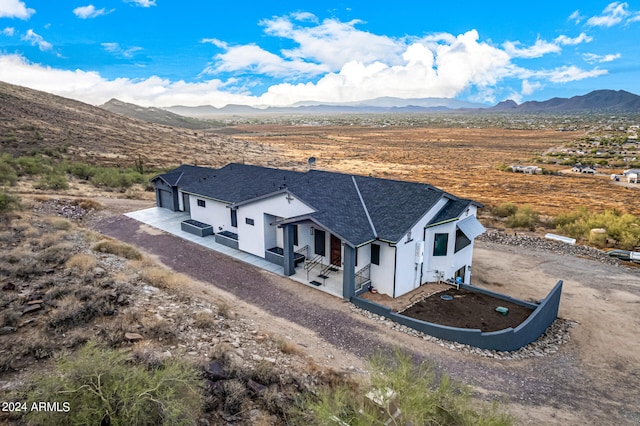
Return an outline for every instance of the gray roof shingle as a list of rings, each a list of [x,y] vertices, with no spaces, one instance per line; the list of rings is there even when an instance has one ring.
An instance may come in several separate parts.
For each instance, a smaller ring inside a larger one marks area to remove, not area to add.
[[[177,181],[180,188],[187,192],[233,204],[241,203],[279,191],[289,191],[317,211],[308,216],[349,243],[358,246],[378,238],[390,242],[398,242],[424,214],[444,196],[452,199],[436,217],[447,217],[458,212],[462,212],[471,201],[461,200],[430,185],[418,183],[351,175],[317,170],[299,172],[233,163],[217,169],[188,166],[181,166],[173,171],[159,176],[166,180]],[[176,180],[176,172],[182,173]]]

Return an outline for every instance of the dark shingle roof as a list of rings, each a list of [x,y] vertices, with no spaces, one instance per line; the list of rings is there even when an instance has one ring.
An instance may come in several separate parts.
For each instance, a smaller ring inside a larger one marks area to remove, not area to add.
[[[418,220],[444,196],[452,199],[436,217],[448,216],[458,211],[462,212],[469,204],[470,200],[461,200],[434,187],[424,184],[314,170],[307,172],[299,172],[233,163],[217,170],[191,166],[183,166],[162,176],[165,180],[174,179],[177,172],[182,173],[177,183],[182,190],[232,204],[237,204],[280,191],[289,191],[317,211],[307,216],[350,243],[357,246],[378,238],[386,241],[398,242]]]
[[[456,199],[458,198],[448,200],[444,207],[440,211],[427,225],[433,225],[454,219],[458,217],[468,208],[472,201],[464,199]]]

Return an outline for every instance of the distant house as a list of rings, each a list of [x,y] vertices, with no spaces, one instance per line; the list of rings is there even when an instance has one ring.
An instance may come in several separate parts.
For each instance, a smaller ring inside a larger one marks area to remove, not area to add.
[[[638,183],[638,177],[640,174],[640,169],[630,169],[623,171],[623,176],[627,177],[627,182],[630,183]]]
[[[591,165],[588,166],[577,164],[571,169],[572,172],[588,174],[594,174],[597,172],[596,171],[595,167]]]
[[[482,205],[470,200],[462,199],[426,184],[314,170],[299,172],[239,164],[229,164],[219,169],[206,168],[184,165],[154,178],[157,206],[172,210],[189,212],[188,227],[206,228],[212,231],[217,242],[260,257],[282,266],[285,276],[295,275],[297,269],[315,269],[314,278],[318,271],[342,273],[342,296],[349,298],[370,284],[379,292],[394,297],[401,296],[427,282],[458,278],[465,283],[470,282],[474,238],[486,231],[476,218],[476,211]]]
[[[542,172],[542,169],[536,166],[528,165],[530,166],[518,165],[512,165],[510,166],[512,171],[517,173],[532,174],[537,174]]]

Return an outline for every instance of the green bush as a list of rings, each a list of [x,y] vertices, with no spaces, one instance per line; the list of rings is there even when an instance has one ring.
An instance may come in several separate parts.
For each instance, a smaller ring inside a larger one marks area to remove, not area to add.
[[[68,181],[65,175],[56,173],[47,173],[42,175],[39,181],[33,186],[37,189],[64,190],[69,189]]]
[[[15,160],[16,167],[19,175],[39,175],[51,171],[52,169],[49,161],[44,159],[41,155],[35,155],[33,156],[24,156],[20,157]]]
[[[510,425],[513,421],[509,415],[503,412],[495,405],[489,407],[480,405],[470,400],[470,389],[454,382],[445,374],[439,380],[430,365],[424,363],[415,365],[410,356],[397,351],[393,358],[377,355],[370,360],[371,376],[371,391],[381,393],[389,390],[396,393],[394,404],[399,410],[399,414],[391,424],[408,425]],[[337,424],[360,425],[383,425],[395,409],[388,403],[384,404],[382,409],[376,406],[365,397],[366,393],[345,385],[323,388],[314,396],[303,399],[297,412],[300,424],[319,425]]]
[[[534,211],[530,206],[526,205],[516,210],[516,212],[506,218],[506,226],[512,228],[525,228],[530,230],[534,230],[539,220],[539,213]]]
[[[15,196],[9,194],[4,192],[0,192],[0,214],[4,214],[20,208],[20,201],[19,197]]]
[[[506,217],[510,216],[514,214],[518,211],[518,207],[513,203],[509,202],[506,202],[501,204],[493,209],[493,214],[499,217]]]
[[[5,186],[3,185],[8,185],[13,186],[17,183],[18,177],[17,173],[13,166],[8,162],[6,162],[2,159],[0,159],[0,185]]]
[[[144,176],[137,172],[129,169],[107,168],[98,168],[90,180],[94,185],[110,188],[119,189],[126,189],[137,183],[144,183],[145,179]]]
[[[70,174],[80,179],[86,180],[90,180],[96,173],[98,169],[97,167],[87,164],[78,162],[74,162],[70,163],[64,162],[60,166],[65,172]]]
[[[27,422],[35,424],[58,425],[148,425],[196,425],[202,408],[201,385],[197,371],[185,362],[169,361],[156,368],[149,368],[129,361],[129,356],[116,350],[102,349],[90,342],[74,356],[67,356],[58,360],[56,374],[46,372],[32,382],[23,399],[29,407],[40,401],[57,402],[63,411],[66,406],[67,412],[55,413],[43,411],[29,411],[26,415]]]
[[[607,210],[601,213],[590,212],[586,207],[580,207],[576,211],[559,215],[553,218],[552,225],[562,234],[581,240],[588,240],[591,229],[600,228],[606,229],[608,237],[615,240],[615,246],[625,249],[632,249],[640,245],[640,217],[625,213],[624,214],[615,210]]]

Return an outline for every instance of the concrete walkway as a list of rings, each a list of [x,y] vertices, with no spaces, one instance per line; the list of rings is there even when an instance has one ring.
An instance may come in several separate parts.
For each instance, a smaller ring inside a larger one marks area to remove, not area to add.
[[[124,215],[150,226],[215,251],[226,255],[259,268],[284,277],[284,271],[282,266],[270,262],[265,259],[246,252],[225,246],[216,242],[213,235],[201,237],[182,231],[181,226],[181,222],[190,218],[189,213],[185,212],[174,212],[164,208],[155,207],[147,209],[126,213]],[[313,288],[316,288],[337,297],[342,297],[341,288],[341,283],[335,284],[333,279],[330,281],[331,285],[316,287],[310,284],[307,280],[306,272],[298,270],[295,275],[287,277],[288,278]]]

